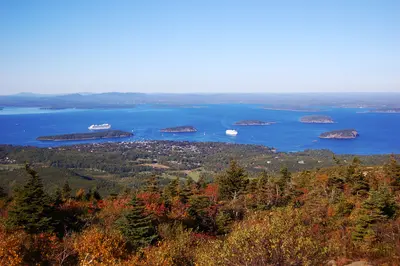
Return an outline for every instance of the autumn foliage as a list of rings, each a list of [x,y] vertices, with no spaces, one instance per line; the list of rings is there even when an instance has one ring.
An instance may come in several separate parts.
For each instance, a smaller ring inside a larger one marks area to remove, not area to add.
[[[361,259],[380,265],[400,265],[400,167],[393,158],[383,167],[366,167],[357,159],[345,165],[292,174],[284,167],[279,174],[265,173],[250,177],[237,163],[232,163],[226,171],[216,174],[214,183],[175,178],[162,187],[157,176],[152,176],[143,188],[127,193],[101,198],[96,190],[87,191],[80,189],[72,191],[66,183],[57,195],[51,195],[43,190],[38,173],[29,168],[28,183],[14,195],[2,195],[0,202],[0,265],[204,265],[323,265],[334,259],[338,265]],[[33,215],[28,214],[30,209],[34,210]]]

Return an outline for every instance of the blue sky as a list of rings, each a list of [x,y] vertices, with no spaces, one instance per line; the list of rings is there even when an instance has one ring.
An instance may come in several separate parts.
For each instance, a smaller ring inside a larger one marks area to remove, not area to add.
[[[118,1],[86,0],[44,1],[0,0],[0,94],[10,94],[19,92],[58,93],[119,91],[124,92],[168,92],[185,93],[204,92],[354,92],[391,91],[400,92],[400,1],[341,0],[331,1],[270,1],[204,0],[160,1],[146,0]]]

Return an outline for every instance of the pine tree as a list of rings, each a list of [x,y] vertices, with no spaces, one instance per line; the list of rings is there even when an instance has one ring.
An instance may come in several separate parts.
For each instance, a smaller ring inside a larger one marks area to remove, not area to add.
[[[3,198],[7,197],[8,195],[5,191],[3,187],[1,185],[0,187],[0,199]]]
[[[384,168],[386,177],[391,179],[390,185],[394,191],[399,191],[400,189],[400,166],[397,162],[394,156],[392,155],[388,164],[386,164]]]
[[[30,234],[34,234],[53,230],[52,210],[49,197],[45,194],[41,180],[36,172],[27,164],[26,166],[26,170],[29,175],[29,178],[25,186],[17,191],[14,203],[9,211],[8,224],[13,227],[20,227]]]
[[[147,246],[153,243],[158,237],[155,227],[152,223],[151,217],[145,213],[145,208],[143,202],[135,196],[131,199],[130,205],[132,205],[132,210],[129,211],[119,223],[120,230],[123,235],[132,247],[135,251],[141,247]]]
[[[290,182],[291,178],[291,174],[288,169],[287,167],[283,167],[283,169],[282,167],[280,171],[281,175],[281,178],[286,182]]]
[[[257,183],[257,190],[256,194],[257,202],[257,208],[262,209],[267,209],[272,206],[271,205],[273,201],[273,197],[274,193],[273,189],[270,183],[269,182],[269,177],[267,173],[263,172],[260,176]]]
[[[59,206],[64,202],[60,188],[57,188],[53,196],[53,200],[54,206],[58,207]]]
[[[68,181],[66,180],[63,186],[62,191],[62,196],[64,201],[65,201],[71,198],[71,194],[72,190],[70,186],[69,185]]]
[[[197,182],[196,183],[197,188],[200,189],[205,189],[207,185],[207,184],[204,177],[201,174]]]
[[[368,240],[369,242],[373,242],[375,238],[376,234],[374,230],[374,225],[378,223],[394,217],[395,214],[398,207],[393,196],[387,188],[380,188],[382,189],[370,191],[368,199],[364,201],[359,212],[359,214],[355,222],[354,230],[352,234],[353,240],[357,241]]]
[[[234,199],[236,198],[245,191],[248,182],[247,175],[243,168],[237,165],[236,161],[232,161],[229,168],[227,169],[225,173],[218,177],[219,192],[221,199]]]
[[[176,178],[171,180],[167,186],[165,187],[164,192],[164,193],[167,197],[172,198],[176,197],[178,195],[179,183],[179,179],[178,177]]]
[[[147,180],[145,190],[147,192],[154,193],[158,193],[160,192],[160,188],[157,176],[155,175],[153,175]]]
[[[287,167],[282,167],[280,171],[281,176],[280,177],[278,181],[278,185],[280,189],[280,190],[282,193],[285,189],[287,185],[287,184],[291,182],[291,174],[288,169]]]
[[[180,188],[179,193],[179,198],[182,203],[186,204],[189,200],[189,198],[193,195],[192,188],[194,182],[193,182],[192,178],[188,177],[187,176],[185,184]]]

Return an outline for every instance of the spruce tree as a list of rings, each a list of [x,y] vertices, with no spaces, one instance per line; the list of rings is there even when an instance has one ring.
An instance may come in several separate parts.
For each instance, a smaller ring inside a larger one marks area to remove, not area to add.
[[[152,175],[147,181],[146,187],[145,190],[147,192],[154,193],[158,193],[160,192],[160,188],[157,176],[156,175]]]
[[[384,168],[386,177],[390,178],[390,185],[393,191],[399,191],[400,189],[400,166],[397,162],[394,156],[392,155],[388,164],[386,164]]]
[[[207,184],[204,177],[200,174],[200,176],[197,182],[196,181],[196,185],[197,189],[205,189],[207,186]]]
[[[64,202],[60,188],[57,188],[53,196],[53,200],[54,206],[58,207],[59,206]]]
[[[5,191],[3,187],[1,185],[0,187],[0,200],[2,198],[6,198],[8,195]]]
[[[167,197],[172,198],[176,197],[178,195],[179,183],[179,179],[178,177],[176,178],[171,180],[167,186],[165,187],[164,192],[164,193]]]
[[[247,175],[244,169],[237,164],[236,161],[232,161],[229,168],[227,169],[225,173],[218,177],[219,192],[221,199],[232,199],[236,198],[245,191],[248,182]]]
[[[131,200],[132,209],[120,220],[119,225],[121,232],[132,248],[136,250],[141,247],[145,247],[155,242],[158,237],[158,235],[154,225],[152,223],[151,217],[145,213],[145,208],[143,202],[135,196]]]
[[[68,181],[65,181],[65,182],[62,189],[62,196],[64,201],[65,201],[71,198],[71,194],[72,190],[70,186],[69,185]]]
[[[179,193],[179,197],[180,201],[184,204],[188,203],[189,199],[193,194],[192,190],[193,182],[192,178],[188,177],[187,176],[185,184],[181,187]]]
[[[50,198],[44,193],[42,182],[37,173],[27,163],[26,170],[30,177],[24,187],[18,190],[14,199],[14,203],[9,211],[8,224],[13,227],[20,227],[30,234],[34,234],[53,230],[52,212],[52,208],[50,205]]]
[[[395,201],[394,197],[387,188],[380,188],[382,189],[370,191],[368,199],[364,201],[362,205],[356,220],[355,221],[354,229],[352,235],[353,240],[358,241],[367,240],[370,242],[374,241],[376,234],[374,230],[374,226],[378,223],[394,217],[398,207]]]
[[[268,209],[270,206],[272,202],[272,197],[274,194],[273,188],[271,192],[271,185],[269,181],[269,177],[267,173],[266,172],[262,172],[262,173],[257,181],[257,190],[256,194],[257,204],[257,208],[262,209]]]

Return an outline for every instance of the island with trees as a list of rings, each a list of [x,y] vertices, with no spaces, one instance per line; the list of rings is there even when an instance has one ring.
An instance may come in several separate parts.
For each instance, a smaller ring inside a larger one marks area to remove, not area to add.
[[[257,120],[242,120],[234,123],[233,125],[238,126],[266,126],[271,125],[277,123],[275,122],[269,122]]]
[[[197,129],[195,127],[191,126],[179,126],[175,127],[172,127],[161,129],[160,132],[165,133],[188,133],[197,132]]]
[[[105,131],[95,132],[84,133],[80,133],[64,134],[60,135],[42,136],[38,137],[37,140],[44,141],[67,141],[88,140],[103,139],[120,138],[124,138],[133,136],[133,134],[129,132],[125,132],[120,130],[109,130]]]
[[[358,132],[354,129],[346,129],[344,130],[336,130],[322,133],[319,137],[323,139],[354,139],[359,136]]]
[[[300,118],[300,122],[305,123],[323,124],[329,124],[334,123],[333,119],[331,117],[323,115],[311,115],[309,116],[304,116]]]

